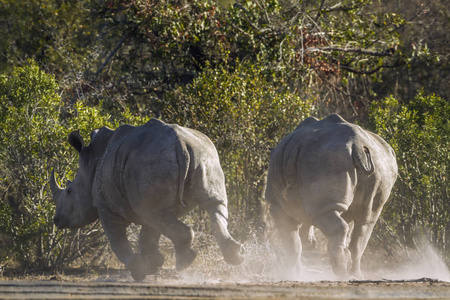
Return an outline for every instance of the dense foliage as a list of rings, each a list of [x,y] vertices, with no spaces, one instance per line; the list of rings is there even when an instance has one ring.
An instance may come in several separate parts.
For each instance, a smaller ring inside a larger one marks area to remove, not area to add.
[[[450,218],[448,211],[449,86],[448,18],[449,8],[444,1],[423,2],[418,0],[407,1],[333,0],[244,0],[240,1],[186,0],[24,0],[20,1],[0,0],[0,170],[0,263],[41,268],[81,261],[88,265],[101,263],[106,245],[97,224],[79,231],[57,231],[51,221],[54,209],[47,183],[51,169],[55,168],[61,180],[72,179],[77,167],[77,155],[66,142],[68,132],[78,128],[87,140],[91,130],[105,125],[115,128],[123,123],[140,124],[153,117],[198,129],[210,137],[218,149],[226,178],[233,234],[244,240],[253,232],[265,232],[264,187],[270,150],[306,116],[313,115],[320,117],[333,112],[371,128],[385,138],[396,150],[401,175],[383,217],[385,223],[402,243],[411,247],[416,229],[423,230],[446,257],[450,257],[447,235]]]
[[[306,101],[288,89],[277,89],[276,79],[271,78],[273,74],[268,74],[261,66],[248,63],[243,63],[234,67],[232,71],[226,67],[213,69],[208,67],[193,83],[166,94],[160,105],[161,118],[169,121],[197,129],[209,136],[217,147],[226,176],[227,188],[231,204],[231,209],[235,211],[233,215],[238,218],[240,223],[252,223],[259,228],[265,227],[261,222],[262,205],[267,165],[269,160],[270,148],[274,148],[281,139],[296,127],[301,120],[314,113],[312,101]]]
[[[448,239],[449,228],[450,197],[449,173],[450,159],[450,105],[448,101],[434,95],[426,95],[421,91],[406,105],[401,105],[396,99],[389,97],[373,104],[370,116],[375,126],[375,131],[387,140],[396,152],[400,175],[391,197],[391,201],[387,206],[383,215],[385,219],[396,231],[404,244],[413,247],[415,235],[417,230],[425,231],[433,243],[440,249],[449,249],[450,243]]]
[[[18,261],[23,267],[48,267],[75,260],[96,246],[101,246],[104,241],[100,236],[99,226],[94,225],[79,232],[57,231],[53,224],[54,205],[48,185],[51,169],[55,168],[65,179],[73,179],[78,163],[76,152],[66,143],[69,132],[79,130],[88,139],[92,129],[107,126],[113,127],[117,126],[106,112],[102,111],[101,107],[95,108],[85,106],[81,101],[72,106],[64,105],[58,93],[59,88],[54,76],[47,74],[31,61],[28,66],[15,69],[11,76],[0,76],[0,186],[2,190],[2,202],[0,202],[0,226],[1,234],[7,236],[8,246],[1,251],[3,263]],[[143,121],[125,113],[121,122],[133,123]]]

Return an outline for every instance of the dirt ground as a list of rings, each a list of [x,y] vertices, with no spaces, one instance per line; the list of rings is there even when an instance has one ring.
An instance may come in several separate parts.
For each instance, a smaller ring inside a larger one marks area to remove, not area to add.
[[[45,273],[21,273],[5,267],[3,275],[0,272],[0,299],[450,299],[450,270],[430,246],[417,255],[409,252],[406,261],[399,258],[391,261],[382,255],[382,251],[372,252],[366,251],[363,267],[363,272],[368,280],[362,281],[337,281],[325,251],[304,251],[301,272],[292,274],[283,265],[278,250],[267,244],[246,244],[246,259],[240,266],[229,266],[222,260],[218,246],[199,247],[199,253],[192,266],[182,272],[176,272],[174,268],[174,255],[167,254],[165,266],[155,275],[149,276],[141,283],[134,282],[129,273],[121,264],[110,264],[105,267],[83,269],[81,268],[67,269]]]
[[[133,281],[126,270],[117,270],[108,274],[101,274],[85,276],[81,274],[69,275],[50,275],[18,277],[0,277],[0,299],[7,299],[450,299],[450,282],[446,282],[428,278],[423,278],[412,280],[383,280],[361,281],[314,281],[310,282],[292,281],[257,282],[223,282],[210,280],[206,282],[186,283],[184,279],[179,279],[167,277],[163,278],[149,277],[145,282],[137,283]]]

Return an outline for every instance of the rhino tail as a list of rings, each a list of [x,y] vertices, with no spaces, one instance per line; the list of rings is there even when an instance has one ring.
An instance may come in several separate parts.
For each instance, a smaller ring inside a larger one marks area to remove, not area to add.
[[[188,173],[188,169],[190,164],[190,156],[185,144],[180,142],[178,143],[179,149],[179,150],[177,154],[179,169],[179,180],[178,193],[177,197],[178,201],[184,209],[186,207],[186,203],[185,203],[183,198],[184,192],[185,181],[187,177]]]
[[[374,172],[374,166],[369,148],[365,146],[361,146],[354,144],[353,143],[352,155],[355,165],[362,170],[365,174],[370,175]]]

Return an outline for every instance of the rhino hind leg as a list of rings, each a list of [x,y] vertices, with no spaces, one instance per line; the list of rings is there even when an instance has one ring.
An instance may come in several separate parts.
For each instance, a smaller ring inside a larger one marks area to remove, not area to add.
[[[176,255],[176,269],[179,271],[183,270],[190,266],[195,259],[197,254],[195,250],[192,248],[192,244],[194,237],[194,233],[192,229],[171,214],[167,214],[163,216],[153,216],[147,219],[146,225],[156,230],[170,239],[174,244]],[[146,245],[151,247],[151,242]],[[156,264],[161,263],[156,260]],[[152,246],[156,246],[154,242]]]
[[[227,208],[224,204],[219,201],[215,200],[207,201],[208,205],[203,205],[202,208],[206,209],[210,216],[212,231],[215,238],[220,248],[225,261],[229,264],[234,265],[238,265],[242,263],[244,259],[245,251],[243,245],[236,241],[230,234],[228,230],[228,212]]]
[[[365,250],[371,235],[375,224],[378,217],[379,212],[377,212],[375,216],[362,220],[355,220],[354,228],[351,236],[351,240],[349,245],[349,249],[351,253],[352,258],[352,262],[350,270],[350,274],[357,279],[364,279],[364,275],[361,271],[361,259],[363,254]]]
[[[301,266],[302,244],[299,234],[299,223],[290,216],[280,207],[278,205],[272,204],[271,207],[271,214],[273,218],[278,232],[280,236],[283,247],[286,254],[286,262],[287,268],[291,270],[294,274],[291,275],[296,276],[301,270]]]
[[[148,266],[147,275],[152,275],[156,273],[162,267],[164,263],[164,258],[163,254],[159,250],[159,242],[161,234],[160,232],[155,230],[148,226],[143,226],[139,234],[139,250],[142,256],[145,260]]]
[[[349,230],[349,226],[345,220],[343,219],[338,211],[331,211],[319,217],[316,221],[316,225],[326,237],[328,240],[328,251],[333,271],[340,279],[348,279],[349,275],[347,269],[350,259],[350,252],[347,248],[347,238]]]

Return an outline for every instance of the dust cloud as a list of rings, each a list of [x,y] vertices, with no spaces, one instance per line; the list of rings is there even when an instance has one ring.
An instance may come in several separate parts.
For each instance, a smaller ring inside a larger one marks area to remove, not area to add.
[[[384,262],[383,267],[373,268],[369,274],[376,279],[381,278],[393,280],[411,280],[425,277],[450,282],[450,272],[448,267],[439,253],[429,242],[424,236],[418,236],[415,238],[416,242],[416,249],[404,249],[401,253],[397,253],[395,262],[390,261]],[[375,263],[369,259],[369,264],[376,266]]]
[[[178,274],[177,281],[188,283],[247,283],[291,281],[311,282],[316,281],[338,281],[332,270],[325,246],[316,245],[316,249],[303,251],[301,270],[296,271],[286,267],[283,261],[283,253],[279,240],[263,243],[255,241],[245,243],[246,253],[245,261],[239,266],[228,266],[221,258],[220,250],[209,248],[207,252],[200,252],[195,264],[186,270]],[[362,270],[365,276],[364,280],[412,280],[426,277],[443,281],[450,281],[450,272],[444,261],[425,238],[420,238],[420,247],[414,250],[408,250],[398,254],[393,258],[383,257],[383,250],[371,249],[364,254],[362,261]]]

